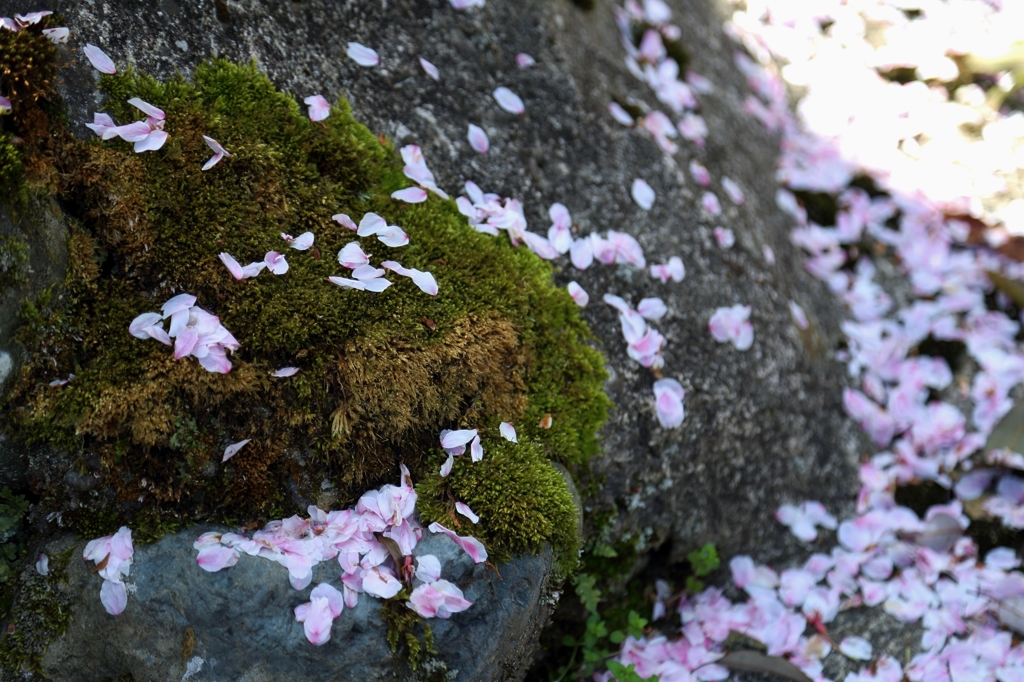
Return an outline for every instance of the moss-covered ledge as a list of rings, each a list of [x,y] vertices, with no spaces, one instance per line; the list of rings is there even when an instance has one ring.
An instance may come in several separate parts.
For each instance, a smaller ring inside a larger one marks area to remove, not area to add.
[[[215,60],[200,65],[192,76],[160,83],[132,70],[101,77],[107,112],[120,124],[141,118],[126,100],[136,96],[164,110],[170,138],[160,151],[136,154],[126,141],[73,138],[48,79],[36,87],[27,68],[20,87],[34,97],[13,98],[14,110],[1,118],[5,181],[13,207],[33,196],[52,196],[62,204],[69,222],[67,275],[61,285],[24,303],[18,339],[31,352],[2,405],[0,424],[7,436],[28,445],[45,444],[48,455],[35,462],[34,519],[53,518],[87,539],[129,525],[140,543],[201,521],[251,528],[317,504],[326,509],[352,505],[365,490],[394,481],[400,462],[410,467],[419,490],[421,516],[482,538],[498,561],[553,546],[560,576],[574,568],[578,551],[577,510],[554,462],[575,469],[596,452],[596,433],[610,404],[602,390],[603,362],[570,296],[551,283],[552,267],[527,250],[470,229],[451,200],[409,205],[389,198],[394,190],[407,186],[395,148],[354,120],[343,100],[322,123],[311,122],[293,96],[278,91],[255,66]],[[169,347],[128,334],[130,321],[182,291],[194,294],[242,342],[229,375],[208,373],[190,357],[175,362]],[[337,212],[358,218],[371,210],[404,227],[412,241],[398,250],[363,238],[375,264],[388,258],[434,274],[441,292],[432,298],[402,277],[381,294],[337,289],[324,278],[345,273],[334,256],[357,235],[330,219]],[[445,428],[478,428],[486,454],[479,464],[458,457],[451,478],[439,477],[438,433]],[[0,32],[0,58],[56,65],[59,52],[47,41],[25,40],[49,22],[16,33]],[[275,249],[287,254],[288,274],[235,281],[217,258],[222,251],[248,263]],[[202,135],[218,139],[233,155],[208,171],[200,169],[210,154]],[[315,248],[302,252],[288,249],[280,234],[316,233]],[[455,500],[466,500],[482,518],[471,530],[453,513]],[[225,444],[248,438],[253,440],[227,464],[220,461]],[[508,443],[497,434],[500,421],[515,423],[520,444]],[[290,379],[272,378],[274,369],[291,365],[302,370]]]

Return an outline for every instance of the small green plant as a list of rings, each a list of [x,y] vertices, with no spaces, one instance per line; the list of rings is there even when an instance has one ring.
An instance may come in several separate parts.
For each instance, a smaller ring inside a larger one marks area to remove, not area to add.
[[[631,665],[627,667],[609,659],[615,653],[608,648],[608,644],[619,645],[629,636],[638,639],[642,636],[649,621],[633,610],[629,611],[626,627],[622,630],[609,631],[607,623],[598,610],[602,592],[596,586],[597,579],[593,574],[579,573],[574,578],[576,594],[589,613],[582,636],[578,638],[568,635],[563,638],[562,644],[573,649],[569,662],[558,670],[558,675],[554,680],[561,681],[571,675],[580,680],[588,678],[605,666],[621,682],[657,682],[657,675],[646,680],[638,676]],[[577,663],[578,655],[582,660]]]
[[[714,543],[706,543],[704,546],[687,554],[687,558],[691,567],[692,575],[688,576],[686,582],[686,591],[692,594],[704,590],[704,583],[700,578],[706,577],[720,566],[720,560]]]
[[[635,670],[635,664],[631,664],[626,666],[617,661],[611,660],[608,663],[608,670],[613,674],[613,678],[619,682],[658,682],[658,675],[652,675],[647,678],[641,677]]]

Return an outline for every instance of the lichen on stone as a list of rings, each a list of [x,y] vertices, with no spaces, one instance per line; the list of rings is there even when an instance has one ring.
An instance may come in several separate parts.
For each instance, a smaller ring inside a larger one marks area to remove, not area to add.
[[[0,679],[35,679],[25,675],[29,673],[42,676],[41,661],[47,646],[64,633],[71,619],[71,596],[60,586],[66,579],[66,570],[74,548],[70,547],[49,559],[49,570],[46,576],[39,575],[34,568],[24,567],[22,579],[7,621],[8,627],[0,638]]]
[[[10,288],[22,286],[26,283],[28,271],[28,248],[26,243],[22,240],[10,235],[0,235],[0,295]]]
[[[20,158],[35,191],[53,190],[77,224],[70,235],[68,276],[58,292],[26,305],[20,339],[32,341],[37,352],[25,365],[4,408],[5,428],[20,440],[58,444],[69,451],[67,467],[84,472],[88,458],[102,482],[89,507],[64,508],[60,491],[46,491],[42,500],[80,533],[101,536],[126,523],[144,540],[186,523],[209,520],[245,525],[300,511],[327,484],[340,504],[352,504],[365,490],[394,480],[400,461],[412,468],[414,480],[431,481],[422,491],[424,515],[441,518],[453,495],[460,495],[483,516],[477,532],[503,557],[552,543],[566,562],[575,557],[575,516],[567,490],[548,460],[577,467],[596,451],[596,432],[610,404],[601,389],[605,370],[573,301],[551,283],[551,267],[529,251],[472,230],[450,200],[409,205],[390,199],[391,192],[407,185],[394,147],[352,119],[348,104],[341,100],[324,123],[312,123],[290,95],[278,91],[256,67],[216,60],[198,66],[191,81],[179,77],[163,84],[132,70],[100,78],[108,113],[120,124],[141,118],[126,100],[136,96],[165,110],[169,140],[160,151],[136,154],[125,141],[77,140],[64,130],[50,130],[45,139],[27,139]],[[127,334],[131,319],[181,292],[193,293],[242,342],[229,375],[210,374],[190,358],[175,361],[168,347]],[[363,238],[374,263],[389,259],[435,274],[441,293],[432,298],[401,277],[384,293],[339,290],[324,278],[344,274],[335,253],[357,236],[331,219],[336,212],[358,218],[371,210],[406,229],[412,243],[397,250]],[[457,467],[449,483],[437,483],[437,442],[442,428],[478,428],[487,454],[481,463]],[[273,250],[287,254],[289,272],[236,282],[217,258],[222,251],[248,263]],[[216,138],[233,154],[209,171],[199,170],[210,154],[201,136]],[[313,250],[289,250],[280,235],[307,232],[317,235]],[[516,423],[522,445],[508,444],[497,435],[499,421]],[[247,438],[253,441],[226,464],[220,462],[225,444]],[[302,368],[293,378],[273,378],[271,372],[288,364]],[[49,385],[55,373],[76,378],[58,389]],[[545,414],[553,415],[550,429],[539,426]]]

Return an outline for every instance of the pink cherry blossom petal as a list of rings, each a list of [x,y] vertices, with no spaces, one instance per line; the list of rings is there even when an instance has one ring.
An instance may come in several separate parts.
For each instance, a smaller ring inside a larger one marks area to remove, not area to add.
[[[707,213],[716,217],[721,215],[722,211],[720,203],[716,195],[710,192],[705,192],[702,196],[701,200],[702,206]]]
[[[654,389],[656,412],[660,424],[665,428],[676,428],[681,425],[685,415],[683,405],[685,393],[678,381],[669,378],[659,380],[654,383]]]
[[[440,579],[442,567],[440,562],[436,556],[428,554],[417,557],[416,562],[417,566],[415,576],[420,580],[424,582],[434,582]]]
[[[134,143],[134,152],[141,153],[145,151],[156,151],[162,148],[169,136],[167,132],[160,130],[153,130],[143,139],[139,140]]]
[[[722,186],[732,202],[738,205],[743,205],[745,202],[745,196],[742,190],[737,183],[727,176],[723,176],[721,180]]]
[[[468,505],[463,502],[459,501],[455,503],[455,507],[458,512],[469,519],[473,524],[477,524],[479,521],[479,516],[476,515]]]
[[[434,521],[428,528],[431,532],[436,533],[440,532],[446,534],[462,548],[473,560],[477,564],[485,562],[488,556],[486,549],[480,541],[472,537],[465,537],[459,536],[453,531]]]
[[[568,292],[571,297],[579,307],[586,307],[589,301],[589,295],[576,281],[571,281],[567,286]]]
[[[433,64],[422,57],[418,58],[421,67],[427,75],[435,81],[439,81],[440,77],[438,68]]]
[[[271,251],[266,253],[264,260],[268,269],[275,275],[282,275],[288,272],[289,268],[286,258],[283,254],[275,251]]]
[[[638,304],[637,311],[641,316],[650,321],[656,321],[661,319],[667,312],[667,307],[662,299],[655,297],[641,299]]]
[[[279,369],[272,373],[271,376],[279,378],[291,377],[298,373],[301,369],[297,367],[285,367],[280,369]]]
[[[158,120],[165,120],[165,112],[162,110],[146,102],[140,98],[136,97],[128,100],[128,103],[142,111],[148,116]],[[223,150],[219,150],[215,149],[214,151],[221,151],[223,154]]]
[[[316,236],[311,232],[308,231],[289,241],[289,246],[294,249],[302,251],[307,250],[312,247]]]
[[[468,129],[468,140],[472,149],[482,154],[487,154],[489,147],[489,140],[485,131],[481,128],[473,124],[469,124]]]
[[[421,203],[427,200],[428,196],[428,192],[420,187],[411,187],[396,191],[391,194],[391,198],[409,203]]]
[[[377,239],[389,247],[396,248],[404,246],[409,243],[409,237],[403,229],[396,225],[389,225],[376,233]]]
[[[47,576],[49,573],[49,560],[47,555],[41,552],[38,556],[35,566],[37,573],[42,576]]]
[[[471,460],[474,462],[478,462],[482,460],[484,454],[481,442],[480,436],[476,435],[472,440],[470,449],[471,455]]]
[[[622,106],[614,102],[610,102],[607,106],[609,112],[617,122],[625,126],[633,126],[635,123],[633,116],[626,111]]]
[[[340,287],[361,290],[366,290],[366,286],[362,281],[334,276],[329,276],[327,279],[332,283]]]
[[[696,160],[691,160],[689,167],[691,175],[698,184],[704,187],[709,186],[711,179],[710,174],[705,166]]]
[[[500,434],[507,440],[514,443],[518,443],[515,427],[511,424],[506,422],[501,422],[499,429]]]
[[[723,249],[730,249],[735,243],[735,235],[731,229],[720,227],[714,227],[713,234],[715,239],[719,247]]]
[[[843,639],[840,643],[838,649],[846,656],[855,660],[870,660],[873,652],[872,645],[866,640],[862,638],[854,636],[850,636]]]
[[[635,202],[644,210],[650,210],[654,203],[656,195],[653,189],[647,182],[637,177],[632,183],[631,194]]]
[[[232,548],[219,545],[204,547],[200,550],[196,560],[199,567],[208,572],[216,572],[228,567],[234,566],[237,562],[240,556],[238,551]]]
[[[359,228],[349,216],[345,214],[340,213],[332,216],[332,220],[353,231],[355,231]]]
[[[520,97],[504,86],[499,86],[493,93],[494,98],[500,107],[504,110],[510,113],[520,115],[525,113],[525,108],[523,102]]]
[[[520,53],[516,55],[515,60],[518,68],[523,69],[528,68],[535,65],[536,61],[529,54],[525,53]]]
[[[121,582],[116,582],[109,580],[104,580],[100,590],[100,600],[105,609],[110,615],[117,616],[123,612],[127,604],[127,591],[125,585]]]
[[[116,68],[112,60],[99,48],[91,44],[87,44],[82,50],[94,68],[103,73],[108,74],[116,74]]]
[[[251,442],[251,439],[246,439],[230,445],[226,447],[223,454],[222,463],[227,461],[239,452],[247,443]]]
[[[315,122],[326,119],[330,114],[330,105],[324,97],[320,95],[314,95],[305,98],[304,103],[308,105],[309,109],[308,111],[310,119]]]
[[[446,461],[442,465],[440,469],[440,475],[443,479],[450,475],[454,462],[454,458],[452,454],[448,454]]]
[[[360,65],[366,67],[372,67],[378,65],[380,60],[378,53],[372,49],[356,42],[349,42],[346,51],[347,56]]]
[[[459,430],[449,431],[441,436],[440,443],[442,448],[449,449],[464,445],[473,440],[478,434],[477,429]]]
[[[66,44],[69,37],[69,29],[66,27],[60,27],[56,28],[42,29],[42,34],[50,40],[54,44]]]

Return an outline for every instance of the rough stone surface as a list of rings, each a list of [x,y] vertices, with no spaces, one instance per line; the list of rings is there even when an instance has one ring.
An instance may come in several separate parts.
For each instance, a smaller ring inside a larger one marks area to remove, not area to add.
[[[670,544],[672,561],[705,542],[716,542],[724,559],[741,552],[774,564],[805,551],[772,517],[780,503],[819,498],[833,513],[848,514],[856,489],[856,462],[869,447],[841,409],[844,368],[834,360],[842,311],[826,288],[808,275],[788,237],[791,221],[774,206],[777,140],[741,111],[747,85],[731,61],[733,47],[721,32],[722,10],[709,0],[670,0],[694,69],[715,82],[715,92],[700,99],[711,133],[703,150],[684,141],[675,157],[664,156],[644,130],[622,128],[605,110],[612,97],[635,97],[658,108],[654,94],[626,70],[609,0],[586,12],[567,0],[489,1],[484,8],[457,13],[446,0],[260,2],[256,0],[125,0],[115,3],[74,0],[59,3],[72,32],[71,56],[79,63],[64,72],[62,86],[77,134],[92,135],[83,125],[103,103],[93,87],[97,75],[78,50],[86,41],[102,46],[120,66],[130,63],[158,78],[189,73],[197,62],[214,54],[238,60],[254,59],[276,84],[301,98],[313,94],[350,99],[356,118],[400,144],[418,143],[441,186],[455,193],[470,178],[485,190],[522,199],[532,231],[547,232],[547,206],[559,200],[571,210],[579,234],[616,229],[635,235],[652,263],[679,254],[688,269],[684,282],[663,284],[634,267],[597,265],[580,273],[564,262],[558,281],[576,280],[592,295],[586,317],[609,361],[608,391],[615,403],[584,499],[589,511],[612,514],[610,538],[645,548]],[[668,340],[664,375],[679,379],[687,391],[685,420],[679,430],[662,430],[653,414],[652,374],[628,358],[616,316],[600,299],[606,291],[636,302],[644,296],[661,296],[671,312],[656,326]],[[260,570],[240,565],[218,576],[196,575],[188,584],[207,579],[207,600],[236,621],[254,613],[285,626],[291,588],[270,581],[248,602],[229,597],[243,571]],[[712,340],[706,324],[716,308],[740,303],[753,306],[754,346],[744,353]],[[291,622],[282,641],[272,639],[273,621],[264,619],[239,636],[241,625],[229,625],[234,655],[264,655],[249,633],[297,654],[327,661],[320,651],[297,646],[302,632]],[[142,558],[132,575],[139,592],[115,626],[131,637],[148,601],[146,589],[167,594],[168,577],[155,573],[150,586]],[[700,210],[700,189],[685,170],[693,157],[707,165],[726,213],[714,220]],[[522,96],[528,113],[520,118],[498,109],[490,93],[501,84]],[[363,68],[344,55],[348,40],[371,46],[382,55],[379,68]],[[644,177],[658,193],[653,209],[645,212],[633,203],[628,190],[634,178]],[[468,123],[480,124],[490,136],[491,150],[484,157],[471,150],[465,136]],[[718,183],[723,174],[735,179],[746,191],[746,206],[732,206]],[[736,231],[737,245],[726,252],[715,245],[711,230],[719,223]],[[441,657],[467,656],[480,666],[481,651],[453,638]],[[76,630],[49,659],[66,661],[89,630]],[[791,321],[788,300],[801,304],[813,324],[803,335]],[[426,78],[415,59],[421,55],[439,67],[441,82]],[[144,668],[144,659],[124,648],[106,655]],[[521,51],[533,55],[538,66],[519,71],[513,58]],[[19,1],[0,0],[0,15],[25,10]],[[96,618],[106,617],[95,598],[82,604]],[[180,653],[160,648],[167,661],[181,669]],[[232,660],[221,649],[209,648],[210,662]],[[503,672],[469,679],[497,679],[517,672],[499,667]],[[772,247],[778,263],[766,263],[763,247]],[[187,622],[177,615],[170,622],[182,632]],[[271,674],[254,666],[251,675]]]
[[[605,455],[595,465],[595,476],[605,484],[590,507],[618,511],[614,535],[653,544],[672,540],[675,558],[706,541],[716,541],[725,556],[743,550],[765,560],[778,560],[796,549],[771,518],[779,503],[820,498],[834,511],[845,511],[855,486],[854,467],[864,441],[841,409],[842,366],[831,358],[839,340],[840,310],[827,290],[803,271],[801,255],[787,241],[791,221],[774,206],[777,141],[740,110],[747,86],[731,61],[732,46],[722,33],[720,10],[706,0],[680,0],[672,4],[695,70],[715,82],[716,93],[700,97],[711,132],[705,149],[685,143],[674,158],[663,155],[644,131],[621,128],[605,111],[612,96],[634,96],[656,106],[654,94],[626,71],[609,0],[586,12],[567,0],[488,3],[484,8],[458,13],[445,1],[263,3],[243,0],[94,3],[83,1],[60,3],[78,47],[88,41],[104,47],[119,64],[131,63],[160,79],[184,72],[212,53],[239,60],[255,59],[275,83],[302,98],[313,93],[350,98],[357,118],[400,143],[419,143],[441,186],[456,191],[468,177],[487,190],[523,200],[532,229],[546,232],[548,205],[559,200],[570,209],[581,233],[619,229],[636,235],[652,263],[680,254],[688,270],[683,283],[660,284],[638,269],[597,265],[582,273],[567,265],[559,281],[577,280],[593,297],[586,315],[610,361],[609,392],[617,406],[605,431]],[[661,430],[653,414],[652,374],[627,358],[614,310],[599,301],[605,291],[633,300],[657,294],[665,299],[671,313],[657,325],[668,340],[665,375],[678,378],[687,390],[686,419],[680,430]],[[754,347],[745,353],[715,342],[705,328],[715,308],[740,303],[753,306]],[[63,84],[76,132],[91,134],[82,125],[102,103],[91,85],[95,72],[80,55]],[[716,221],[701,213],[699,188],[684,171],[690,158],[700,158],[714,175],[712,189],[720,193],[726,214]],[[508,86],[525,100],[527,114],[518,118],[499,109],[490,94],[498,84]],[[382,55],[379,68],[363,68],[344,55],[348,40],[374,47]],[[640,175],[658,191],[654,209],[645,213],[630,200],[629,186]],[[489,133],[492,150],[484,157],[469,149],[465,128],[474,121]],[[717,182],[725,173],[747,190],[746,206],[731,206]],[[787,300],[803,305],[814,330],[805,340],[791,321]],[[719,223],[735,230],[738,244],[727,252],[716,247],[710,230]],[[426,77],[416,61],[421,54],[442,71],[439,84]],[[514,66],[515,53],[530,52],[539,65],[522,71]],[[761,252],[765,245],[773,247],[778,264],[768,266]],[[21,5],[1,0],[0,12],[9,13]]]
[[[290,586],[286,568],[262,558],[242,556],[236,566],[211,574],[197,567],[192,543],[201,532],[220,528],[199,527],[163,537],[159,542],[137,548],[128,583],[129,604],[119,617],[108,616],[98,599],[102,580],[92,572],[92,563],[80,560],[83,542],[76,543],[68,570],[67,590],[74,599],[73,618],[65,637],[48,648],[42,667],[50,680],[98,681],[130,673],[135,682],[180,680],[195,657],[203,659],[202,669],[186,679],[197,682],[230,680],[240,682],[337,680],[341,681],[410,680],[419,677],[408,668],[403,648],[392,654],[386,639],[387,630],[380,613],[380,601],[363,594],[356,609],[346,609],[333,625],[330,641],[319,648],[309,644],[293,613],[294,606],[309,600],[309,592],[321,581],[340,587],[338,563],[329,560],[316,566],[312,585],[299,593]],[[552,562],[551,552],[523,557],[501,566],[501,578],[490,566],[476,565],[450,538],[427,532],[413,554],[434,554],[442,562],[442,576],[460,587],[474,606],[448,620],[430,620],[438,656],[419,670],[446,670],[451,680],[467,681],[515,679],[520,675],[545,614],[544,583]],[[67,537],[51,542],[46,549],[55,555],[72,541]]]
[[[19,324],[19,312],[24,301],[32,301],[49,286],[61,281],[67,266],[66,225],[62,212],[56,202],[48,199],[35,199],[15,213],[0,205],[0,248],[9,238],[27,247],[27,259],[19,268],[20,274],[19,283],[0,289],[0,399],[24,360],[24,351],[12,338]],[[0,433],[0,487],[9,486],[19,491],[23,490],[26,468],[25,449],[8,441],[4,435]]]

